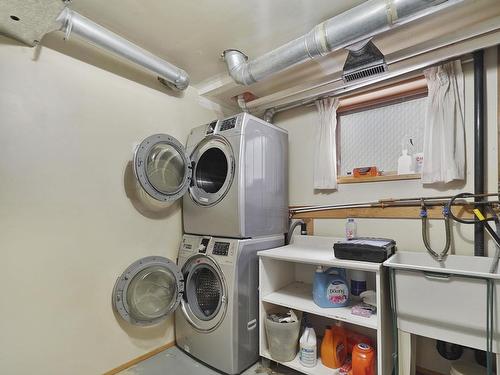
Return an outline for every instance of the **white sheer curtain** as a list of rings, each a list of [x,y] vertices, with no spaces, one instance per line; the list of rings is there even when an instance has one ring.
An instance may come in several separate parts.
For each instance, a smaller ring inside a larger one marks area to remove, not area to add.
[[[455,180],[463,180],[465,176],[465,141],[464,118],[464,79],[460,59],[440,66],[429,68],[424,71],[428,87],[428,97],[425,126],[423,151],[424,155],[422,174],[422,184],[441,182],[445,183]]]
[[[314,154],[314,166],[313,170],[314,182],[314,189],[337,189],[337,148],[336,144],[337,110],[339,106],[339,98],[325,98],[315,101],[318,110],[319,118],[319,123],[316,130],[316,140]]]

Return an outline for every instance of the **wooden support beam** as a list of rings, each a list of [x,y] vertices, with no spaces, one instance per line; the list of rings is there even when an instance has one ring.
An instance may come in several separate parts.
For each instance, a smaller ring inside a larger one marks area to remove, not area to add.
[[[294,219],[335,219],[358,218],[396,219],[420,219],[420,207],[417,206],[413,207],[375,207],[353,208],[332,209],[323,211],[319,211],[300,213],[292,213],[291,216]],[[473,219],[473,214],[470,208],[463,206],[454,206],[453,211],[454,215],[460,218]],[[428,219],[443,219],[442,206],[433,206],[427,208]],[[299,208],[296,206],[289,209]]]

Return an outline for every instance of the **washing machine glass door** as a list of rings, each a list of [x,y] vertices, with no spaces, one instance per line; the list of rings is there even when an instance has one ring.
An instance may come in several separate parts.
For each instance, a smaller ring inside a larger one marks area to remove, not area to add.
[[[165,319],[180,304],[184,290],[184,282],[182,273],[176,264],[167,258],[156,256],[150,256],[139,260],[130,265],[116,281],[113,292],[113,305],[118,315],[131,324],[143,326],[155,324]]]
[[[183,313],[188,322],[197,330],[205,332],[210,332],[217,328],[222,322],[226,314],[228,301],[226,283],[222,272],[219,266],[211,257],[203,255],[195,255],[186,262],[182,269],[182,271],[185,281],[185,289],[181,305]]]
[[[173,137],[165,134],[155,134],[143,140],[134,152],[134,169],[137,179],[144,190],[152,197],[161,201],[173,201],[178,199],[184,195],[188,189],[191,182],[192,174],[191,160],[190,159],[181,143]]]
[[[213,135],[204,138],[196,147],[190,157],[194,165],[193,180],[189,189],[191,198],[197,203],[204,206],[210,206],[215,204],[222,200],[229,190],[233,181],[235,168],[234,154],[231,145],[223,136]]]

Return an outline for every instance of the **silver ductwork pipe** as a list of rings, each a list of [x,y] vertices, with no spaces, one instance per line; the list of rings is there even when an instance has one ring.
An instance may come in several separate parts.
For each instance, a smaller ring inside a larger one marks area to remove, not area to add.
[[[229,75],[239,84],[249,85],[304,61],[325,55],[331,52],[370,38],[380,33],[395,27],[438,11],[444,7],[453,5],[463,0],[369,0],[345,12],[331,18],[318,25],[306,34],[251,61],[241,51],[230,49],[223,52],[223,57],[226,63]]]
[[[148,69],[158,74],[160,78],[166,81],[169,87],[179,90],[185,90],[189,85],[189,75],[183,70],[158,57],[134,44],[129,41],[66,7],[56,19],[61,25],[60,30],[66,34],[66,39],[71,34],[75,34],[92,43],[97,46],[114,53]]]

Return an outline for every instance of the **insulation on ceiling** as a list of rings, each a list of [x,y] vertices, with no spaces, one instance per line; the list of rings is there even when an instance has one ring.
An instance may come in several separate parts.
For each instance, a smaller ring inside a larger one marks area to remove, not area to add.
[[[59,29],[56,19],[66,5],[63,0],[2,0],[0,8],[0,34],[10,37],[30,46],[35,46],[46,33]]]

